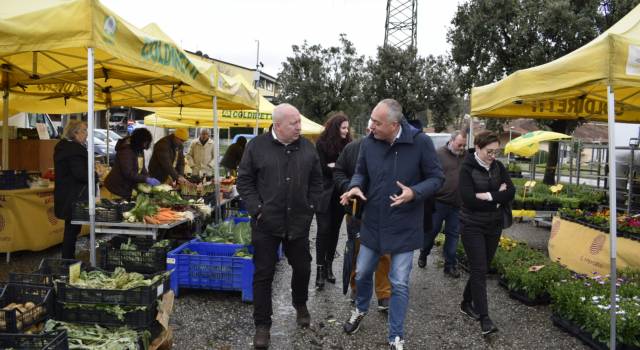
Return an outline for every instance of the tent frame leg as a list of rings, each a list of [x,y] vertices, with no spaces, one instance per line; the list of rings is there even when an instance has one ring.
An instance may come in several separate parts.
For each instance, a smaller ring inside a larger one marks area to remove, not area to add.
[[[617,268],[616,264],[617,250],[617,214],[616,187],[615,144],[615,97],[613,87],[609,85],[607,89],[608,101],[608,142],[609,155],[608,159],[609,167],[609,182],[610,228],[610,274],[611,298],[610,302],[611,306],[610,313],[610,349],[616,349],[616,313],[617,309],[616,300],[617,292],[616,288],[617,278]]]

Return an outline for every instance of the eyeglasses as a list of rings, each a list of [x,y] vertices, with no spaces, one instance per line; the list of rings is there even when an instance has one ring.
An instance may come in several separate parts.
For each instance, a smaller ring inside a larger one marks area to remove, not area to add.
[[[487,155],[493,156],[497,156],[495,155],[501,150],[499,149],[487,149],[486,151]]]

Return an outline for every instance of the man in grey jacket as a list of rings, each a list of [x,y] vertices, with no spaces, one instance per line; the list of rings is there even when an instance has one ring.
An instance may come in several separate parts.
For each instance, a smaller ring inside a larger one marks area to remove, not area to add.
[[[459,237],[458,229],[459,225],[459,213],[462,202],[458,189],[459,185],[459,174],[465,155],[466,135],[457,130],[452,136],[448,143],[437,150],[438,158],[443,168],[445,180],[443,185],[436,195],[433,216],[433,222],[432,229],[425,231],[424,247],[421,251],[418,261],[418,266],[423,269],[426,265],[427,258],[434,244],[434,240],[444,224],[445,243],[443,249],[445,261],[444,271],[445,275],[455,278],[459,278],[461,273],[457,270],[456,249]]]

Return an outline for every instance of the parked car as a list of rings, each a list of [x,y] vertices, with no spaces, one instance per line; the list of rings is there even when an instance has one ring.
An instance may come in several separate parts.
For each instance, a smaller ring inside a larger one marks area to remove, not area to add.
[[[99,139],[105,143],[106,143],[107,135],[107,130],[105,129],[94,129],[94,136]],[[109,131],[109,143],[115,145],[119,139],[123,137],[114,131],[110,130]]]
[[[447,143],[451,138],[451,134],[449,133],[426,133],[432,140],[436,149],[437,149],[447,144]]]

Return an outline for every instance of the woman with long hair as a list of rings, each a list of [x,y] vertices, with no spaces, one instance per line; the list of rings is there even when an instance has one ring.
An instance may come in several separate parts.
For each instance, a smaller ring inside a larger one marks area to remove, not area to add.
[[[317,226],[316,247],[316,262],[317,266],[316,289],[322,290],[326,281],[334,284],[336,280],[332,270],[332,265],[336,250],[341,223],[345,213],[339,202],[340,193],[333,180],[333,171],[335,163],[343,149],[351,140],[348,117],[345,113],[340,111],[330,115],[324,126],[324,130],[316,141],[316,146],[323,172],[323,194],[316,213]]]
[[[494,133],[489,131],[484,131],[476,136],[474,142],[475,148],[469,150],[460,170],[459,191],[463,202],[460,215],[460,233],[465,252],[469,260],[471,273],[463,294],[463,300],[460,307],[462,312],[472,318],[480,321],[481,331],[484,336],[498,330],[489,317],[488,313],[486,283],[486,274],[498,246],[502,230],[510,225],[511,213],[504,210],[510,208],[509,204],[515,196],[515,188],[504,165],[496,159],[496,155],[499,151],[500,145],[498,136]]]

